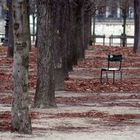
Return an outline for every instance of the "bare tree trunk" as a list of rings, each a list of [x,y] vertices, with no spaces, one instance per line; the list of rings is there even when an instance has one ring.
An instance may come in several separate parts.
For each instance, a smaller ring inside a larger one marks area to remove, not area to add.
[[[96,15],[94,13],[93,18],[93,43],[96,43],[96,39],[95,34],[96,36],[95,32],[96,20]],[[91,45],[92,45],[92,44],[91,43]]]
[[[10,12],[7,8],[6,17],[5,22],[6,20],[5,25],[5,36],[4,40],[3,45],[8,46],[8,42],[9,30],[9,18]],[[9,3],[11,3],[7,0],[6,0],[6,4],[9,9]]]
[[[55,45],[53,46],[55,46],[54,50],[55,62],[55,90],[64,90],[64,71],[63,67],[64,67],[63,63],[65,51],[64,51],[66,47],[65,36],[64,38],[65,30],[65,26],[66,28],[65,21],[65,15],[64,10],[66,13],[65,8],[65,0],[57,0],[56,7],[56,12],[57,10],[56,14],[57,14],[54,21],[55,38],[55,42],[54,40]]]
[[[38,38],[37,45],[38,53],[37,60],[38,58],[37,67],[38,67],[37,74],[37,84],[35,96],[34,101],[34,107],[41,108],[50,107],[54,107],[56,106],[55,99],[55,90],[54,71],[54,58],[53,49],[55,48],[54,45],[55,38],[54,27],[54,20],[56,13],[56,9],[55,5],[57,1],[58,0],[38,0],[37,5],[38,10],[37,14],[38,20],[38,34],[37,32]]]
[[[83,38],[83,33],[84,35],[83,30],[84,32],[83,27],[83,20],[84,16],[83,11],[83,2],[79,1],[78,4],[78,5],[75,12],[76,20],[75,25],[76,23],[75,27],[76,25],[76,33],[77,47],[77,53],[78,59],[82,59],[81,60],[85,58],[85,52],[83,51],[85,51],[84,47]]]
[[[59,33],[57,34],[57,38],[55,52],[55,84],[56,87],[54,88],[57,90],[64,90],[64,78],[68,76],[68,71],[69,67],[68,62],[69,58],[68,58],[70,46],[69,34],[70,26],[70,5],[69,0],[59,0],[58,3],[58,12],[59,14],[56,19],[58,18],[59,19],[55,21],[56,25],[56,28],[59,24],[59,26],[57,30],[59,30]],[[56,22],[59,21],[59,23]]]
[[[34,12],[32,16],[33,18],[33,29],[32,27],[33,33],[33,42],[35,42],[35,35],[36,37],[35,26],[36,26],[35,23],[35,14]]]
[[[30,7],[32,16],[33,23],[31,24],[33,24],[32,27],[32,40],[35,44],[36,38],[36,29],[35,31],[36,27],[36,21],[35,23],[36,17],[36,9],[37,11],[36,7],[37,9],[36,4],[36,0],[32,0],[30,1],[30,5],[31,9]]]
[[[35,44],[35,48],[37,48],[38,36],[38,25],[39,27],[38,22],[38,17],[37,17],[36,30],[36,37]]]
[[[127,9],[122,9],[123,17],[123,23],[122,27],[123,27],[122,40],[122,44],[124,48],[126,45],[126,25],[127,13]]]
[[[10,1],[8,1],[7,5],[9,9],[8,12],[8,20],[9,18],[8,27],[8,37],[7,42],[8,40],[8,45],[7,56],[9,57],[13,57],[14,46],[13,35],[13,27],[12,14],[12,0]]]
[[[85,11],[84,14],[84,49],[87,49],[88,48],[89,40],[91,32],[91,18],[90,11]]]
[[[28,21],[29,25],[28,23],[28,30],[29,34],[28,32],[29,36],[28,35],[29,38],[29,48],[31,52],[31,45],[32,47],[31,43],[31,39],[30,26],[30,5],[29,0],[25,0],[27,1],[27,9]]]
[[[135,21],[135,32],[134,45],[134,49],[133,49],[135,53],[140,53],[140,1],[138,0],[134,0],[134,11],[135,9],[134,13],[135,17],[134,15]]]
[[[73,7],[73,1],[71,1],[70,6],[71,4],[70,9],[70,30],[71,28],[70,33],[70,46],[69,53],[71,57],[68,58],[70,58],[68,62],[69,66],[76,65],[77,65],[78,61],[77,47],[76,32],[76,23],[75,25],[76,19],[75,11],[76,9],[74,5]]]
[[[72,63],[70,62],[72,57],[71,56],[70,40],[70,27],[71,29],[70,22],[70,4],[69,0],[65,0],[65,4],[66,3],[64,14],[65,12],[65,28],[63,36],[64,36],[65,44],[66,47],[64,49],[64,53],[65,51],[63,59],[63,63],[65,75],[66,78],[68,75],[68,71],[71,71],[72,69]]]
[[[71,3],[71,10],[70,14],[71,13],[70,17],[71,21],[71,25],[70,40],[71,51],[72,57],[72,61],[74,65],[77,65],[78,59],[84,59],[85,55],[84,42],[83,43],[84,36],[83,38],[84,32],[84,28],[83,24],[84,18],[83,9],[84,11],[83,6],[83,4],[84,0],[80,1],[81,0],[75,0],[77,1],[72,0]],[[70,64],[70,61],[69,62]]]
[[[28,24],[27,6],[27,2],[24,0],[13,0],[13,6],[12,4],[13,14],[13,21],[14,45],[14,54],[13,73],[13,89],[14,87],[13,93],[12,112],[12,130],[13,132],[16,131],[20,133],[32,134],[31,122],[29,114],[29,109],[28,104],[29,106],[28,97],[28,76],[29,56],[29,37]]]

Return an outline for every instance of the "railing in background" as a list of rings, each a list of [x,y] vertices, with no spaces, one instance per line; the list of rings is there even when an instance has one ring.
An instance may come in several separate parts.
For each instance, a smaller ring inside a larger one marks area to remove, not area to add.
[[[119,41],[120,46],[122,46],[122,40],[125,38],[121,35],[111,35],[109,38],[109,46],[112,46],[114,38],[115,39],[120,39],[120,43]],[[134,39],[134,36],[128,35],[125,36],[126,42],[126,47],[128,44],[128,39]]]
[[[96,42],[97,37],[98,38],[101,38],[102,40],[102,44],[104,47],[105,43],[105,37],[106,39],[105,35],[94,35],[94,46]]]
[[[108,37],[107,37],[104,35],[93,35],[95,36],[92,35],[90,39],[90,45],[102,44],[103,46],[107,44],[110,46],[114,46],[112,45],[116,44],[120,46],[123,46],[123,42],[124,36],[122,35],[111,35]],[[125,38],[126,42],[126,46],[128,46],[128,43],[130,45],[131,44],[132,46],[132,41],[133,39],[134,41],[134,36],[130,35],[126,35]],[[97,43],[97,39],[100,39],[100,43],[99,40]],[[130,42],[131,41],[131,43],[128,42],[128,38]],[[132,40],[130,40],[131,38]]]

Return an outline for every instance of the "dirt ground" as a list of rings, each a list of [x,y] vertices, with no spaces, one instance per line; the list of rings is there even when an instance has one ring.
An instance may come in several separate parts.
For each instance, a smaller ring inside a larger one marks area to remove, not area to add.
[[[7,114],[10,114],[10,104],[1,104],[0,109],[1,124],[0,140],[8,140],[6,139],[15,140],[20,140],[24,139],[33,140],[46,140],[44,139],[53,140],[94,140],[130,140],[134,139],[135,140],[139,140],[140,134],[140,95],[137,93],[124,94],[122,93],[99,93],[101,94],[93,93],[87,93],[85,96],[85,93],[78,93],[62,91],[56,92],[57,108],[49,109],[35,109],[31,108],[32,115],[32,119],[33,135],[21,135],[13,133],[10,133],[9,126],[6,125],[11,121]],[[2,113],[5,114],[2,119]]]
[[[1,81],[0,86],[0,140],[47,140],[115,140],[140,140],[140,56],[132,53],[132,48],[125,48],[115,47],[111,48],[109,47],[95,46],[90,48],[86,52],[86,60],[78,62],[78,66],[74,66],[74,70],[69,73],[69,77],[65,81],[65,91],[56,91],[56,98],[57,108],[43,109],[35,109],[30,107],[30,112],[32,120],[33,135],[27,135],[12,133],[10,132],[11,106],[11,100],[12,94],[11,85],[12,59],[6,57],[6,48],[2,48],[0,52],[0,77]],[[106,56],[109,52],[119,54],[123,54],[123,79],[121,82],[118,75],[114,85],[112,82],[112,76],[113,75],[109,74],[109,83],[101,84],[99,80],[100,74],[100,68],[104,65],[106,65]],[[30,82],[30,97],[30,106],[32,105],[35,89],[36,76],[35,53],[36,50],[30,53],[30,76],[29,74]]]

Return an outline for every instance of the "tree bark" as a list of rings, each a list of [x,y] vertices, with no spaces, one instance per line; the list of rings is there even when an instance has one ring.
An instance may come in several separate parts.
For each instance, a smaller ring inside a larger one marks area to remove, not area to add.
[[[84,27],[83,25],[84,21],[83,6],[84,0],[80,1],[81,0],[75,0],[77,1],[72,0],[71,3],[71,10],[70,14],[71,13],[70,17],[71,21],[71,25],[70,40],[71,51],[72,57],[72,61],[74,65],[78,65],[77,64],[79,58],[81,60],[85,58],[85,52],[83,38],[84,40]]]
[[[96,43],[96,39],[95,34],[96,36],[95,32],[96,20],[96,14],[94,14],[93,17],[93,22],[92,20],[93,24],[93,34],[92,32],[93,36],[93,43],[95,44]],[[91,45],[92,45],[92,44],[91,43]]]
[[[123,19],[123,23],[122,27],[123,27],[122,40],[122,44],[124,48],[126,45],[126,25],[127,13],[127,9],[125,8],[126,9],[122,9],[123,17],[122,15]]]
[[[35,17],[36,19],[35,13],[32,14],[33,20],[33,26],[32,31],[33,29],[33,35],[32,33],[33,37],[33,42],[35,42],[35,38],[36,34],[35,29],[36,24],[35,23]]]
[[[83,9],[84,11],[83,7],[84,9],[83,4],[83,2],[79,1],[78,0],[78,5],[75,12],[76,20],[75,24],[76,28],[75,26],[76,30],[75,29],[76,33],[76,39],[77,43],[76,41],[77,47],[77,53],[78,59],[82,60],[83,59],[85,58],[85,52],[83,40],[84,39],[83,37],[84,33],[84,29],[82,28],[84,28],[83,24],[84,20],[84,14]]]
[[[14,43],[14,54],[13,73],[13,92],[12,111],[12,120],[11,122],[12,126],[12,130],[13,132],[16,131],[20,133],[31,134],[32,132],[31,124],[31,120],[29,114],[29,109],[28,104],[29,106],[28,95],[28,76],[29,56],[29,37],[28,24],[27,6],[27,2],[24,0],[13,0],[12,8],[13,10],[13,23]]]
[[[55,99],[55,90],[54,71],[54,53],[53,53],[55,37],[54,26],[54,20],[56,13],[55,5],[57,1],[58,0],[38,0],[37,3],[38,12],[37,10],[38,24],[38,31],[37,36],[38,34],[37,49],[38,49],[37,56],[38,61],[37,64],[37,84],[35,96],[34,101],[34,107],[41,108],[50,107],[54,107],[56,106]]]
[[[32,27],[32,40],[35,44],[36,38],[36,25],[37,27],[35,20],[36,22],[36,17],[37,19],[36,15],[36,11],[37,9],[36,4],[36,0],[31,0],[30,3],[30,9],[32,16],[33,23],[31,24],[33,24]]]
[[[84,15],[84,49],[87,49],[88,48],[89,40],[91,32],[91,18],[90,11],[86,10],[88,11],[85,10]]]
[[[7,7],[6,16],[5,22],[6,20],[5,25],[5,36],[3,44],[4,46],[8,46],[8,42],[9,28],[9,21],[10,11],[8,10],[9,6],[9,3],[11,3],[7,0],[6,0],[6,4],[8,8]]]
[[[29,38],[29,49],[31,52],[32,42],[31,44],[31,39],[30,26],[30,4],[29,0],[25,0],[27,1],[27,9],[28,21],[29,25],[28,23],[28,30],[29,34],[28,32],[29,36],[28,35]]]
[[[10,1],[8,1],[7,5],[9,9],[8,12],[8,20],[9,18],[8,25],[8,38],[7,39],[8,43],[8,47],[7,56],[9,57],[13,57],[14,46],[13,35],[13,26],[12,13],[12,0]]]
[[[76,32],[76,24],[75,26],[76,19],[75,12],[76,8],[73,4],[73,1],[71,1],[70,6],[70,30],[71,28],[70,33],[70,49],[68,50],[69,52],[69,57],[70,55],[68,62],[69,67],[72,69],[72,65],[77,65],[78,61],[77,47]]]
[[[134,0],[134,16],[135,22],[134,20],[135,24],[135,30],[134,45],[134,49],[133,49],[135,53],[140,53],[140,1],[138,0]]]
[[[55,19],[56,20],[55,22],[56,32],[59,32],[56,34],[56,38],[57,38],[55,42],[56,43],[55,47],[54,51],[55,49],[55,89],[58,90],[64,90],[64,78],[68,76],[68,52],[70,45],[69,38],[70,20],[70,9],[69,0],[59,0],[57,4],[57,11],[58,9],[57,15]]]

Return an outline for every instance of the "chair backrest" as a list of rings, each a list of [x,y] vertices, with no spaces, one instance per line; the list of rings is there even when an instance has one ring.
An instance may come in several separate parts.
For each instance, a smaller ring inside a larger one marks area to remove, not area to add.
[[[121,69],[122,57],[122,55],[117,55],[109,54],[108,57],[108,68],[110,68],[110,62],[119,62],[118,69],[119,67],[119,71]]]

